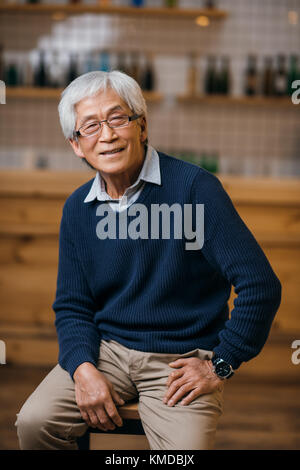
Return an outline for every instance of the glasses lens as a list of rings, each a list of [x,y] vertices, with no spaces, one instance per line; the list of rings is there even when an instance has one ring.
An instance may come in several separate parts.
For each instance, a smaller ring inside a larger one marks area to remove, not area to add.
[[[97,122],[93,122],[95,123],[91,123],[81,128],[80,131],[81,135],[88,136],[95,134],[100,128],[100,124]]]
[[[115,116],[109,119],[108,122],[109,126],[113,128],[124,126],[128,124],[128,116],[124,115],[117,115],[119,116]]]
[[[112,128],[116,128],[121,127],[128,125],[129,121],[129,119],[127,115],[118,115],[108,119],[107,122],[108,126]],[[83,136],[91,136],[95,134],[99,131],[103,124],[98,122],[95,122],[87,124],[80,129],[80,134]]]

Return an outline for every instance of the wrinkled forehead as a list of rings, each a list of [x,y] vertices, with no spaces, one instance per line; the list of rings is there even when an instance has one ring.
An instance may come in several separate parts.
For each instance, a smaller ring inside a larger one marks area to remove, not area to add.
[[[88,120],[94,118],[99,120],[106,119],[112,112],[117,111],[128,113],[131,111],[126,102],[113,90],[109,88],[108,90],[100,91],[95,94],[91,96],[86,97],[81,100],[75,105],[76,119],[76,127],[81,125]]]

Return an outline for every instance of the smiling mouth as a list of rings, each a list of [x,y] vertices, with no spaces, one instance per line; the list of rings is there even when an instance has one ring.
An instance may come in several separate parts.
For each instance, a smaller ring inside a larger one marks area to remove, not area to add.
[[[119,149],[110,150],[105,152],[101,152],[100,155],[104,155],[106,156],[113,155],[120,152],[124,150],[124,148],[117,148]]]

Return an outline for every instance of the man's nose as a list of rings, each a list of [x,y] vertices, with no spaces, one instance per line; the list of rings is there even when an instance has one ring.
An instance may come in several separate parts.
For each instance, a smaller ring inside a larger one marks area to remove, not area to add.
[[[99,140],[102,141],[112,140],[116,138],[116,133],[114,128],[110,128],[107,123],[108,122],[102,122],[101,125],[99,137]]]

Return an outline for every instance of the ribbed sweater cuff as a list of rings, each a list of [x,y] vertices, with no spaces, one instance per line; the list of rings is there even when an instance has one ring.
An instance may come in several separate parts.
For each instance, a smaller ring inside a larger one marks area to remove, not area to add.
[[[96,361],[92,351],[85,348],[78,348],[78,350],[66,359],[59,361],[61,367],[68,371],[72,379],[73,380],[74,380],[73,376],[77,368],[82,364],[86,362],[92,363],[96,368],[97,366],[97,359]]]
[[[229,352],[223,348],[221,344],[220,344],[213,349],[214,353],[225,361],[229,363],[232,367],[235,370],[239,368],[243,361],[239,360]]]

